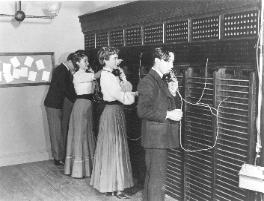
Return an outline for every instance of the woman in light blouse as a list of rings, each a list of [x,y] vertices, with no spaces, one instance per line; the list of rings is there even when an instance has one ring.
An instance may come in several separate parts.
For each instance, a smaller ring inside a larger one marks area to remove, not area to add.
[[[74,59],[75,73],[73,76],[73,82],[77,97],[76,101],[75,101],[71,115],[68,134],[67,143],[66,159],[65,162],[64,173],[73,177],[78,178],[89,177],[91,174],[93,163],[95,144],[92,122],[92,95],[94,91],[94,80],[100,77],[100,72],[94,73],[91,68],[87,67],[89,66],[88,59],[84,51],[78,50],[74,55]]]
[[[104,47],[99,50],[98,55],[100,63],[104,64],[100,79],[101,89],[105,106],[100,118],[98,138],[95,153],[93,170],[90,184],[99,191],[103,193],[115,193],[118,198],[128,198],[122,191],[126,188],[132,187],[133,185],[132,171],[131,166],[127,141],[125,122],[125,117],[123,108],[123,104],[128,105],[134,103],[136,93],[128,90],[123,90],[130,87],[120,87],[123,85],[131,86],[131,84],[126,80],[123,72],[119,70],[119,74],[113,74],[113,70],[118,68],[117,65],[119,63],[118,56],[118,49],[111,47]]]

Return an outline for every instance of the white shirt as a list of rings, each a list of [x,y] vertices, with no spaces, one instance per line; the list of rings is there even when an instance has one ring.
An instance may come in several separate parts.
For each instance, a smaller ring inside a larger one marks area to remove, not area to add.
[[[106,101],[115,101],[117,100],[126,105],[130,105],[130,104],[134,103],[135,99],[134,95],[130,92],[123,92],[120,85],[120,79],[116,76],[111,73],[112,70],[108,68],[105,67],[102,71],[100,79],[101,90],[103,95],[103,99]]]
[[[94,73],[87,73],[83,70],[79,69],[73,76],[73,82],[75,90],[77,95],[89,94],[94,92],[94,85],[93,80],[95,79],[94,77]]]
[[[61,63],[68,69],[66,70],[70,70],[68,66],[64,63]]]

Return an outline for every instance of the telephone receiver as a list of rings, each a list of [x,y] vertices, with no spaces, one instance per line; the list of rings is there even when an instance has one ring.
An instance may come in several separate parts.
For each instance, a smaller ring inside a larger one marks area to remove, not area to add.
[[[121,71],[118,69],[113,69],[112,71],[112,75],[113,73],[116,77],[117,75],[121,81],[123,81],[120,75],[121,75]]]
[[[121,73],[119,69],[113,69],[112,72],[115,76],[120,76]]]
[[[167,74],[163,74],[162,79],[163,80],[167,82],[167,83],[173,80],[172,79],[172,78],[170,73],[165,73]]]
[[[85,71],[87,73],[92,73],[94,71],[91,70],[92,68],[89,64],[88,67]]]
[[[85,72],[88,73],[92,73],[92,71],[88,69],[86,69]]]

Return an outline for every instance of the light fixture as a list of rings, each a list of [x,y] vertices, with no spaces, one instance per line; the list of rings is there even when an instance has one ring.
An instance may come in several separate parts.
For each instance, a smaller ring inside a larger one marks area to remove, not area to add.
[[[21,1],[17,1],[19,2],[16,2],[16,11],[14,15],[6,14],[0,14],[0,17],[15,17],[13,18],[19,22],[21,22],[26,18],[35,18],[50,19],[54,19],[58,14],[61,7],[61,3],[59,2],[53,2],[47,5],[47,8],[45,10],[47,14],[45,15],[39,15],[41,16],[35,15],[27,15],[23,10],[22,12],[21,5]]]

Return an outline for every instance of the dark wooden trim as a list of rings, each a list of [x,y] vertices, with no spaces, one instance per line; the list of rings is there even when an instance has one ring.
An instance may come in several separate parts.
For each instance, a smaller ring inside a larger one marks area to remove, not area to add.
[[[257,8],[258,4],[257,0],[222,0],[217,2],[209,0],[175,0],[173,1],[139,1],[133,2],[112,8],[106,9],[104,10],[86,14],[79,16],[79,20],[81,24],[81,27],[83,32],[100,30],[105,29],[110,29],[114,27],[123,27],[138,25],[138,24],[142,25],[157,22],[163,23],[165,20],[169,20],[174,18],[177,19],[195,18],[198,17],[212,14],[216,15],[237,10],[244,10]]]
[[[187,163],[185,159],[187,158],[189,152],[183,151],[183,168],[184,166],[183,175],[183,191],[182,196],[183,194],[184,201],[186,201],[188,200],[186,194],[187,196],[186,184],[187,186],[187,174],[186,163]],[[183,85],[184,87],[184,97],[186,100],[188,96],[189,98],[190,93],[190,89],[189,91],[187,87],[188,85],[188,80],[187,80],[193,73],[193,68],[189,67],[185,70],[184,77]],[[184,101],[183,114],[186,114],[187,112],[187,107],[185,102]],[[183,147],[185,148],[185,141],[184,137],[183,137],[182,142]],[[183,121],[186,122],[186,115],[184,115]],[[183,135],[184,136],[183,134],[182,132],[182,137]]]
[[[45,85],[50,85],[50,82],[39,82],[37,83],[26,83],[12,84],[1,84],[0,87],[1,88],[17,87],[34,86]]]
[[[255,155],[256,155],[255,151],[256,143],[256,128],[255,123],[256,125],[256,114],[257,98],[256,94],[257,92],[256,80],[256,76],[255,72],[251,72],[250,75],[249,82],[249,98],[248,102],[250,103],[249,106],[248,113],[249,111],[248,118],[249,116],[248,122],[249,132],[248,130],[249,138],[249,142],[248,159],[248,163],[253,164],[254,164]]]
[[[261,145],[262,147],[260,151],[260,159],[259,161],[261,166],[264,166],[264,87],[263,83],[264,77],[264,68],[262,70],[262,89],[259,90],[259,91],[262,95],[261,106],[259,118],[260,118],[260,131]],[[262,55],[260,54],[258,54],[260,58],[261,56],[263,61],[264,59],[263,51],[264,49],[264,44],[259,44],[259,48],[262,49]],[[260,21],[260,23],[263,23],[263,19],[261,19],[261,12],[264,12],[264,4],[261,5],[261,10],[259,15]],[[259,34],[262,34],[262,38],[264,38],[264,32],[263,32]],[[260,78],[258,76],[258,83],[259,85],[259,80]],[[262,67],[264,67],[264,64],[262,62]],[[262,1],[259,2],[263,3]]]
[[[20,56],[35,55],[54,55],[54,52],[0,52],[0,56]]]
[[[256,142],[257,138],[256,133],[256,118],[257,98],[257,93],[256,78],[256,74],[255,72],[251,72],[250,74],[249,81],[249,88],[248,109],[248,117],[249,117],[248,121],[248,125],[249,131],[248,130],[249,140],[248,155],[247,162],[250,164],[255,164],[255,159],[254,161],[256,154]],[[254,200],[255,195],[253,191],[249,191],[248,189],[247,194],[247,199],[250,200]]]
[[[219,103],[219,100],[217,98],[218,91],[220,90],[220,83],[218,77],[219,79],[220,75],[223,71],[223,69],[218,69],[218,70],[213,72],[213,87],[214,85],[213,92],[213,103],[215,108]],[[217,145],[217,143],[215,147],[213,150],[213,173],[212,192],[212,198],[214,198],[216,193],[216,188],[213,187],[216,186],[216,154],[217,148],[216,150]],[[214,115],[213,117],[213,137],[213,141],[217,140],[216,139],[217,133],[217,119]]]

